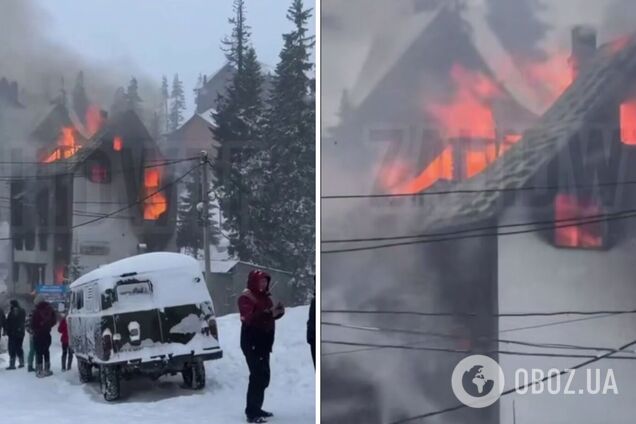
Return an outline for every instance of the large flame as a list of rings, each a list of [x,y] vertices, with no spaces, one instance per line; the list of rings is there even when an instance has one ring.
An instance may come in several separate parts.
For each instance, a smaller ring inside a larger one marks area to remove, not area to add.
[[[495,139],[495,121],[491,106],[492,102],[501,96],[501,92],[496,83],[482,73],[470,71],[455,63],[451,70],[451,76],[455,89],[454,96],[447,104],[429,104],[426,108],[427,112],[436,119],[441,128],[448,137],[488,138]]]
[[[161,215],[167,211],[167,200],[165,195],[163,192],[159,191],[162,174],[159,168],[145,169],[144,181],[145,197],[155,193],[144,201],[144,220],[157,220]]]
[[[94,105],[90,105],[87,110],[85,118],[86,128],[90,136],[92,136],[99,131],[102,127],[104,123],[104,118],[101,110],[98,106]]]
[[[549,52],[547,57],[543,60],[520,58],[516,60],[519,65],[524,76],[535,90],[535,92],[544,109],[547,110],[565,91],[573,82],[576,66],[568,53],[564,51]]]
[[[453,180],[453,149],[449,146],[436,158],[416,177],[402,185],[392,188],[392,193],[417,193],[427,189],[441,179],[449,180]]]
[[[57,142],[58,146],[52,154],[42,161],[45,163],[50,163],[54,162],[58,160],[67,159],[73,156],[79,150],[80,146],[76,144],[75,136],[75,132],[74,128],[70,127],[61,128],[62,130]]]

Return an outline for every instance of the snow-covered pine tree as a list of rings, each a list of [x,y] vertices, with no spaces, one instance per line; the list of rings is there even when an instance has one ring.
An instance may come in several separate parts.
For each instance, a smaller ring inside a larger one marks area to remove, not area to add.
[[[80,71],[77,76],[74,87],[72,93],[73,107],[77,116],[86,124],[86,116],[89,106],[89,101],[88,97],[86,93],[84,82],[84,76],[83,71]]]
[[[169,131],[172,132],[176,131],[181,125],[183,121],[183,113],[185,109],[185,96],[182,83],[179,78],[178,74],[175,74],[173,81],[171,95],[171,103],[169,117]]]
[[[142,103],[142,99],[140,98],[139,91],[138,83],[137,79],[133,77],[130,82],[127,90],[126,95],[127,109],[140,113],[140,104]]]
[[[266,147],[250,164],[249,168],[252,174],[260,167],[265,177],[256,189],[260,197],[255,212],[261,215],[254,238],[263,262],[294,272],[296,283],[308,286],[314,283],[310,276],[313,271],[315,262],[315,94],[310,74],[313,68],[309,57],[314,44],[314,38],[307,35],[308,24],[312,11],[304,9],[303,0],[294,0],[288,11],[287,18],[295,24],[292,32],[283,35],[284,45],[273,78],[273,86],[270,97],[263,140]]]
[[[230,239],[229,253],[244,260],[254,260],[249,244],[249,236],[251,224],[247,218],[249,214],[247,209],[253,201],[252,192],[245,178],[244,163],[252,153],[251,149],[237,143],[256,142],[260,139],[263,112],[262,89],[264,78],[254,49],[250,44],[250,29],[245,20],[245,5],[243,0],[234,0],[234,16],[228,20],[233,26],[232,35],[222,41],[228,62],[236,70],[224,94],[219,95],[217,102],[217,109],[213,116],[217,124],[213,134],[222,146],[220,157],[215,161],[214,172],[216,179],[216,191],[225,220],[224,225]]]
[[[200,170],[195,170],[186,178],[184,183],[181,188],[178,201],[177,218],[177,246],[184,249],[187,254],[197,258],[199,249],[203,249],[202,214],[198,207],[202,200],[200,178]],[[219,241],[220,231],[217,223],[215,209],[211,204],[208,214],[210,235],[209,240],[212,245],[218,245]]]

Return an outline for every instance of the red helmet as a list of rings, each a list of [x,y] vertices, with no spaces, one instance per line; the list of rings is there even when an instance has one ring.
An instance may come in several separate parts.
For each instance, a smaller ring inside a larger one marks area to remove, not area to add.
[[[267,291],[269,288],[269,284],[271,280],[271,276],[266,272],[261,270],[255,269],[250,272],[248,276],[247,287],[251,290],[256,291],[258,287],[258,282],[263,278],[267,279],[268,284]]]

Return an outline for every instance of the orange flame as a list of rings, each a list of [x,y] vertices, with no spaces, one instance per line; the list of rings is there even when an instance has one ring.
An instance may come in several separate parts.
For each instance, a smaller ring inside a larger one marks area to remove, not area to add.
[[[78,151],[80,146],[76,145],[74,128],[70,127],[66,127],[61,129],[62,130],[60,135],[58,139],[58,146],[52,154],[46,158],[43,162],[46,163],[51,163],[63,159],[67,159],[73,156]]]
[[[493,81],[482,73],[469,71],[460,65],[456,64],[451,68],[451,77],[456,87],[454,96],[448,104],[431,104],[426,107],[427,111],[435,118],[449,137],[456,137],[495,138],[495,121],[490,105],[492,101],[501,96],[501,91]]]
[[[121,151],[123,147],[123,141],[121,137],[119,136],[115,136],[113,140],[113,150],[116,151]]]
[[[627,145],[636,145],[636,99],[632,100],[629,100],[620,105],[621,141]]]
[[[155,193],[144,201],[144,220],[156,220],[167,211],[167,200],[164,192],[158,192],[161,179],[161,173],[159,169],[146,169],[144,176],[144,180],[145,196],[149,196],[150,194]]]
[[[453,178],[453,149],[449,146],[435,159],[427,166],[423,172],[413,179],[405,184],[396,188],[393,192],[396,193],[417,193],[427,189],[441,179],[452,180]]]
[[[86,124],[86,128],[90,136],[91,136],[98,132],[102,127],[104,123],[104,118],[102,114],[101,110],[98,106],[94,105],[90,105],[86,112],[85,120]]]

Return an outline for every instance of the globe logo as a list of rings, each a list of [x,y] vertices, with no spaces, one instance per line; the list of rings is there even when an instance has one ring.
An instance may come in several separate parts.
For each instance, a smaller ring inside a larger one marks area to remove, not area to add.
[[[491,405],[497,401],[504,389],[504,378],[502,369],[497,362],[487,356],[479,355],[472,355],[459,362],[455,368],[452,375],[452,388],[455,395],[459,401],[468,406],[474,408],[483,408]]]
[[[470,395],[474,397],[482,397],[488,395],[492,390],[494,386],[494,380],[487,378],[484,374],[482,365],[475,365],[468,371],[464,372],[462,380],[463,389]]]

